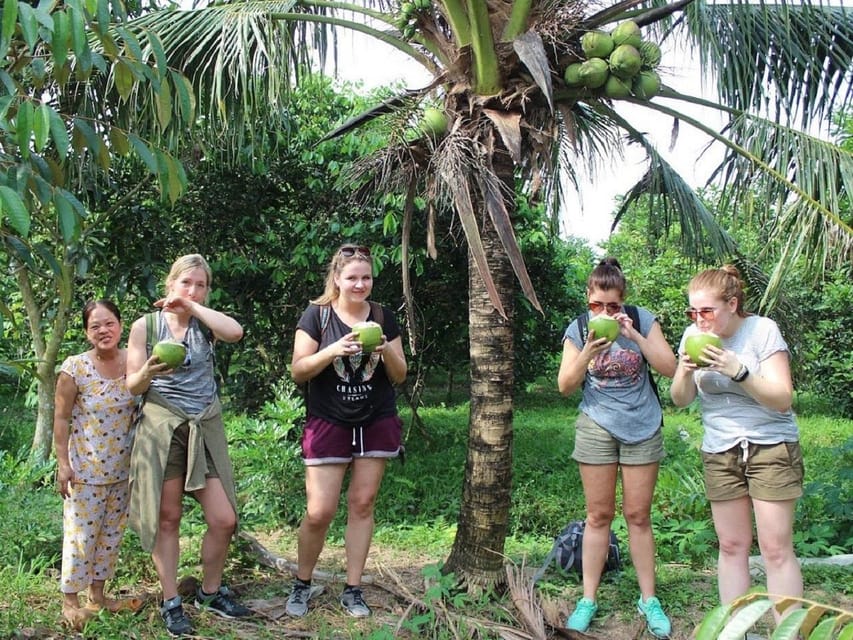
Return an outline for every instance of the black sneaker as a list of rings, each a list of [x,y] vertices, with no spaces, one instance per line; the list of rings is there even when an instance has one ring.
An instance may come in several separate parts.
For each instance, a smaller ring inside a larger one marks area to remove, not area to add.
[[[190,635],[194,633],[194,629],[191,623],[184,613],[182,605],[182,600],[180,596],[175,596],[169,600],[161,602],[160,613],[169,634],[174,637],[180,637],[184,635]]]
[[[340,602],[342,606],[348,614],[354,617],[367,617],[371,615],[371,610],[364,600],[361,587],[352,587],[348,586],[344,590],[340,598]]]
[[[222,585],[215,593],[210,595],[203,593],[201,586],[197,587],[194,605],[197,609],[209,611],[225,618],[231,619],[245,617],[251,615],[251,610],[234,600],[234,595],[226,586]]]

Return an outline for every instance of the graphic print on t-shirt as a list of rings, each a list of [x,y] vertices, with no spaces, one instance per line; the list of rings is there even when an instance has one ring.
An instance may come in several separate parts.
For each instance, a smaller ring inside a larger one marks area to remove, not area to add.
[[[598,354],[588,365],[589,373],[597,379],[600,387],[625,388],[638,384],[641,373],[644,373],[641,353],[628,349],[623,349],[614,344],[608,351]]]
[[[341,393],[342,399],[347,402],[355,402],[367,399],[372,386],[370,383],[373,377],[380,359],[380,355],[376,353],[366,354],[361,353],[351,356],[336,356],[333,361],[333,368],[340,381],[336,389]]]

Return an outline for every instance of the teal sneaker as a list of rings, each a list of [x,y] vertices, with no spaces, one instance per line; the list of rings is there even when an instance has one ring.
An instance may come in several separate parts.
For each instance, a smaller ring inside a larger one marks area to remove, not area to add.
[[[597,611],[598,607],[594,601],[584,597],[577,602],[575,609],[567,621],[566,626],[567,629],[580,632],[586,632],[590,625],[592,619]]]
[[[639,612],[646,618],[648,631],[657,638],[662,639],[666,639],[670,637],[671,629],[671,622],[664,612],[660,602],[654,595],[644,602],[641,595],[637,604]]]

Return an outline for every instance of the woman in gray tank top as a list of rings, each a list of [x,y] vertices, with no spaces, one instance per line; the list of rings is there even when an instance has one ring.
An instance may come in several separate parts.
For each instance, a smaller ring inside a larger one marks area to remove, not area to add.
[[[130,524],[139,535],[143,548],[151,552],[163,592],[160,613],[171,636],[194,634],[192,623],[183,613],[182,600],[177,591],[177,573],[180,553],[179,534],[184,493],[191,493],[201,504],[208,527],[202,543],[202,580],[194,599],[194,605],[226,618],[244,617],[252,612],[234,600],[232,592],[221,583],[230,541],[237,525],[235,488],[214,375],[213,345],[215,341],[238,342],[244,333],[238,321],[206,306],[212,278],[210,267],[201,255],[193,254],[176,259],[166,280],[166,296],[154,303],[160,313],[149,314],[135,321],[129,335],[127,385],[133,394],[146,394],[132,455],[130,481],[131,493]],[[167,339],[184,344],[187,353],[183,362],[174,367],[150,353],[154,343]]]

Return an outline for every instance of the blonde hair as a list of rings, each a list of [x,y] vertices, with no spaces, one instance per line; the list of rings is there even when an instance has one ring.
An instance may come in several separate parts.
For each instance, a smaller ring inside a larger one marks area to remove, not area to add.
[[[178,258],[173,262],[165,281],[165,286],[167,293],[171,284],[178,279],[181,274],[192,269],[199,268],[203,270],[206,276],[207,282],[207,293],[205,297],[205,302],[209,294],[212,283],[212,270],[204,257],[199,254],[188,254]]]
[[[371,274],[373,265],[369,248],[362,246],[351,244],[346,244],[339,247],[335,252],[328,266],[323,294],[309,302],[319,305],[325,305],[330,304],[338,299],[340,292],[339,288],[335,282],[335,278],[341,273],[345,266],[353,262],[359,261],[366,262],[371,266]],[[344,254],[351,250],[351,255]]]
[[[701,272],[692,278],[688,286],[688,293],[703,290],[711,292],[723,301],[727,301],[733,298],[737,300],[736,314],[741,317],[749,315],[744,308],[744,285],[738,269],[733,264],[727,264],[717,269],[708,269]]]

